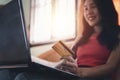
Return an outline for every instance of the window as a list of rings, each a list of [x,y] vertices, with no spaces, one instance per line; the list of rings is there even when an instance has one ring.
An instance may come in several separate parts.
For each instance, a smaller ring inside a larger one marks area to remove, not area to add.
[[[41,44],[49,42],[58,40],[62,39],[63,40],[75,38],[76,32],[76,3],[75,1],[77,0],[31,0],[32,5],[31,8],[31,20],[30,37],[30,43],[32,44],[36,44],[41,43]]]

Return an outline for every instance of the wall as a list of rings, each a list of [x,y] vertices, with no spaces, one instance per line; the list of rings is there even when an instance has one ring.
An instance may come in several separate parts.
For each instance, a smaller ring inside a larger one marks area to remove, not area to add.
[[[10,1],[12,0],[0,0],[0,5],[4,5]]]
[[[25,15],[26,27],[28,27],[30,23],[30,0],[22,0],[23,2],[24,14]]]

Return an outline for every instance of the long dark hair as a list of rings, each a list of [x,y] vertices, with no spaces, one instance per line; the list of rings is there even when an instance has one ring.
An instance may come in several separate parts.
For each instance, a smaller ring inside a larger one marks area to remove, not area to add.
[[[120,29],[119,30],[118,23],[118,16],[113,3],[112,0],[94,0],[94,1],[97,6],[101,16],[102,20],[101,19],[101,24],[102,30],[99,36],[98,37],[98,41],[103,45],[108,46],[106,47],[110,50],[114,50],[112,49],[116,48],[117,44],[119,43],[119,39],[118,37]],[[86,41],[87,43],[87,41],[94,31],[93,28],[92,29],[86,21],[83,15],[84,11],[83,8],[84,10],[84,4],[85,0],[81,0],[81,2],[79,10],[79,15],[78,19],[79,23],[79,27],[83,29],[82,32],[82,36],[83,34],[82,38],[77,37],[79,38],[77,39],[76,40],[74,46],[72,48],[73,51],[76,52],[78,46],[84,44]]]
[[[112,0],[94,0],[97,6],[102,19],[101,20],[101,24],[102,30],[99,36],[98,35],[98,39],[100,43],[107,46],[109,50],[110,49],[111,50],[115,48],[117,45],[119,41],[118,35],[119,35],[118,19],[118,15],[116,11],[113,3]]]

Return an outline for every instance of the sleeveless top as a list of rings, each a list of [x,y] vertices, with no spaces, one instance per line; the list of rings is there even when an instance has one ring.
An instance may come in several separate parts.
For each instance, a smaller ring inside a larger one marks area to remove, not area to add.
[[[98,40],[97,37],[98,36],[96,33],[94,36],[93,34],[85,44],[81,45],[77,48],[77,53],[76,54],[77,58],[77,62],[78,66],[90,66],[91,67],[103,64],[105,64],[110,54],[110,50],[104,45],[101,45]]]

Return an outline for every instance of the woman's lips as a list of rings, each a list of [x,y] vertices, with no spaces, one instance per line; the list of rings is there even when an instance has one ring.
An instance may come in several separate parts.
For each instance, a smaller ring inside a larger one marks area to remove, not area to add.
[[[88,20],[91,21],[95,20],[95,16],[90,16],[89,15]]]

